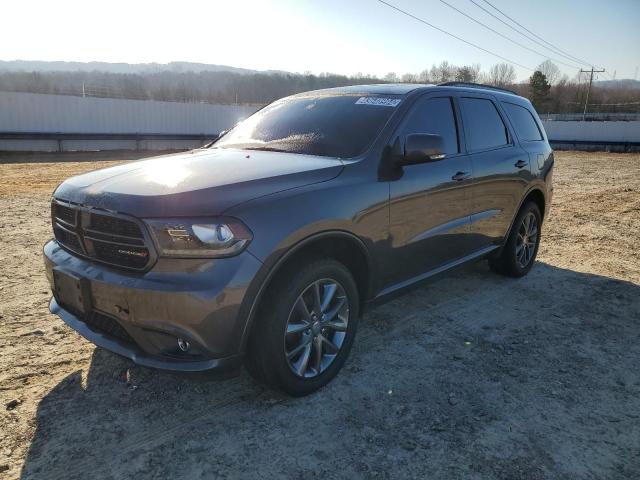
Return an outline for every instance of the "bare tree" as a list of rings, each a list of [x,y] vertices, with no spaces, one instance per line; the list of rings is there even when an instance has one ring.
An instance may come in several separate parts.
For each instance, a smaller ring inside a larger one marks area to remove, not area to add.
[[[547,81],[550,85],[555,85],[559,78],[561,74],[560,70],[551,60],[546,60],[540,64],[535,70],[542,72],[545,76]]]
[[[392,83],[394,83],[398,81],[398,77],[396,73],[394,72],[389,72],[385,75],[384,80],[384,81]]]
[[[421,83],[430,83],[431,79],[430,74],[428,69],[425,69],[417,75],[417,80]]]
[[[455,77],[457,69],[458,68],[446,61],[442,61],[439,66],[434,65],[431,67],[430,74],[431,80],[435,83],[442,83],[451,81],[455,80]]]
[[[511,84],[515,81],[516,77],[515,69],[512,65],[505,63],[499,63],[492,66],[489,71],[489,84],[500,87],[505,87]]]
[[[406,73],[402,75],[401,80],[402,83],[416,83],[417,79],[416,75],[410,73]]]

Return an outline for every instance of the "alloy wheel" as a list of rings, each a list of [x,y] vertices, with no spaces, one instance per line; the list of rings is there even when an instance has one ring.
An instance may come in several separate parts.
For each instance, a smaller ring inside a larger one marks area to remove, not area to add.
[[[516,242],[516,259],[520,268],[526,268],[532,260],[535,252],[538,240],[538,224],[536,216],[533,212],[529,212],[523,219],[518,231]]]
[[[349,318],[349,301],[344,288],[340,283],[332,279],[322,279],[314,282],[303,290],[295,302],[289,314],[284,339],[284,345],[285,355],[289,366],[295,375],[304,378],[315,377],[327,369],[335,359],[341,349],[346,337]]]

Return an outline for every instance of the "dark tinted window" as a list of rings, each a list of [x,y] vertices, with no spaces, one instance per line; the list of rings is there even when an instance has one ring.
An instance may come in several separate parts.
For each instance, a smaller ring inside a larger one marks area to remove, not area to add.
[[[508,132],[495,106],[492,101],[486,99],[474,98],[461,98],[462,112],[466,137],[469,148],[472,151],[497,147],[508,144]]]
[[[451,99],[447,98],[432,98],[420,101],[415,105],[408,117],[402,132],[404,135],[417,133],[434,134],[442,135],[444,141],[445,153],[449,155],[459,153],[457,130]]]
[[[332,157],[347,158],[354,157],[366,151],[397,107],[402,97],[393,95],[375,96],[347,95],[317,96],[290,97],[275,102],[256,113],[238,125],[213,145],[217,148],[232,148],[279,151]]]
[[[514,125],[517,135],[522,141],[534,141],[543,140],[543,137],[533,116],[528,109],[521,106],[509,103],[502,103],[506,111]]]

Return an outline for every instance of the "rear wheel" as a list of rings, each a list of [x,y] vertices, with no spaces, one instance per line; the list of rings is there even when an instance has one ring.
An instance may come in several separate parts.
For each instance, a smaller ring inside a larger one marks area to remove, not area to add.
[[[498,273],[513,277],[520,277],[526,275],[530,270],[534,264],[539,246],[542,220],[539,207],[533,202],[527,202],[520,210],[515,220],[509,236],[499,255],[489,259],[489,264],[492,270]]]
[[[346,360],[352,345],[357,326],[359,300],[357,287],[349,270],[340,263],[331,259],[316,259],[301,268],[287,268],[269,289],[263,302],[249,341],[248,362],[249,371],[260,381],[294,396],[304,396],[327,384],[338,372]]]

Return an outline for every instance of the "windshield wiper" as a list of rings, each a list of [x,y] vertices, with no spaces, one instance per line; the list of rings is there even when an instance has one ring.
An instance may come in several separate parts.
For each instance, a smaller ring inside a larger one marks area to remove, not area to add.
[[[290,151],[273,147],[263,146],[257,146],[253,147],[240,147],[241,149],[246,150],[265,151],[274,152],[291,153]]]

